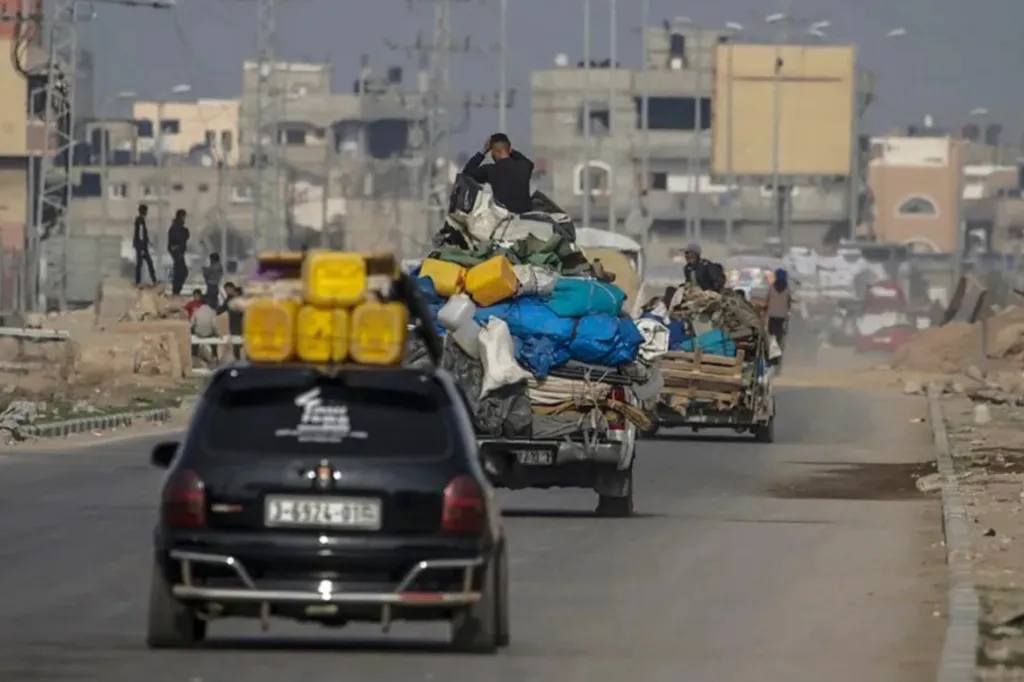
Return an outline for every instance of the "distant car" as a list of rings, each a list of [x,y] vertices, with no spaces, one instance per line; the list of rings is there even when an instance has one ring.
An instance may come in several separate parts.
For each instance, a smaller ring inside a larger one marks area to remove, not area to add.
[[[182,442],[165,442],[153,448],[152,464],[169,471],[162,492],[150,592],[147,643],[152,648],[186,648],[203,641],[210,621],[231,616],[259,619],[265,630],[274,616],[336,627],[357,621],[379,623],[385,633],[395,620],[449,620],[456,648],[490,653],[509,643],[507,549],[494,493],[479,462],[476,441],[463,398],[446,371],[351,368],[330,375],[301,365],[268,366],[237,365],[223,368],[211,377]]]

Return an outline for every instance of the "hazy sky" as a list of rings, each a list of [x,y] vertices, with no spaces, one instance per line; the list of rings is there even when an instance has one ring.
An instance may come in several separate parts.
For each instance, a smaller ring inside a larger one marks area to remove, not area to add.
[[[871,128],[878,131],[932,114],[942,126],[962,122],[972,108],[984,107],[1010,131],[1005,139],[1017,143],[1024,109],[1024,0],[790,0],[791,14],[809,20],[830,20],[830,37],[860,44],[860,66],[877,73],[879,100],[869,118]],[[188,81],[198,96],[234,96],[240,87],[241,61],[255,55],[255,2],[251,0],[178,0],[177,10],[129,9],[96,4],[97,17],[80,32],[97,54],[97,107],[104,95],[129,88],[146,97]],[[279,56],[288,59],[331,60],[335,65],[336,87],[347,89],[355,75],[360,54],[367,53],[380,68],[405,61],[405,55],[392,52],[383,42],[411,43],[420,29],[429,40],[432,2],[419,1],[411,12],[407,0],[279,0]],[[559,51],[578,57],[583,44],[582,0],[509,0],[511,84],[526,94],[529,70],[550,65]],[[785,0],[721,0],[696,3],[650,0],[654,21],[682,15],[711,28],[736,20],[762,40],[773,36],[763,24],[763,16],[780,10]],[[471,35],[478,49],[490,49],[497,41],[497,0],[458,2],[454,11],[457,36]],[[460,87],[493,90],[497,82],[497,56],[488,54],[454,58],[454,80]],[[635,66],[640,61],[640,0],[619,0],[619,61]],[[593,55],[599,59],[609,53],[608,0],[593,0]],[[471,134],[459,141],[471,148],[497,125],[496,112],[482,110],[476,113]],[[528,99],[523,96],[510,116],[510,134],[525,144],[529,133]],[[906,28],[906,36],[887,39],[886,33],[895,28]],[[405,64],[410,75],[415,65]]]

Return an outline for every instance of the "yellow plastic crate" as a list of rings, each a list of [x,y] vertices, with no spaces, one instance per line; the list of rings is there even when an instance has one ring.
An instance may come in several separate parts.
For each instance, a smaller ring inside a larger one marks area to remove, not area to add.
[[[349,329],[349,312],[344,309],[328,309],[305,305],[298,312],[296,330],[296,351],[299,359],[305,362],[317,363],[344,362],[348,355]]]
[[[243,322],[243,343],[246,355],[250,361],[260,363],[277,363],[291,361],[295,355],[296,328],[297,316],[300,306],[299,302],[294,300],[264,299],[256,299],[247,307]]]
[[[303,264],[303,296],[307,303],[321,307],[349,307],[357,304],[364,299],[367,288],[367,269],[364,257],[355,253],[328,251],[315,251],[309,253]]]
[[[406,306],[398,302],[384,303],[370,301],[362,304],[354,309],[351,316],[349,354],[354,362],[367,365],[394,365],[400,362],[404,354],[409,316]]]
[[[519,282],[512,265],[505,256],[496,256],[475,266],[468,271],[465,278],[465,289],[479,306],[487,307],[512,298],[518,292]]]
[[[431,278],[435,289],[440,296],[447,298],[461,292],[467,272],[466,268],[450,262],[429,258],[422,261],[419,276]]]

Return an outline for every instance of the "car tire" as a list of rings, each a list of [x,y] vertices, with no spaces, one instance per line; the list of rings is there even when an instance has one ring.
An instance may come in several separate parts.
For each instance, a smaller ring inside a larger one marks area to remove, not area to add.
[[[151,574],[147,636],[147,646],[154,649],[181,648],[188,648],[202,642],[206,637],[207,623],[196,616],[194,611],[176,599],[158,563],[154,560]]]
[[[456,650],[471,653],[495,653],[500,646],[499,619],[502,610],[501,601],[500,565],[502,553],[498,555],[486,566],[481,591],[481,597],[478,602],[456,612],[451,623],[451,633],[452,645]]]
[[[616,473],[624,478],[621,485],[621,490],[625,493],[618,495],[609,495],[599,494],[596,512],[599,516],[606,518],[626,518],[632,516],[634,512],[633,477],[633,467],[632,462],[627,470]]]
[[[761,443],[774,443],[774,416],[765,424],[756,426],[753,430],[753,433],[755,441]]]
[[[495,616],[496,622],[496,638],[497,646],[501,648],[509,647],[510,641],[510,614],[509,581],[507,552],[503,544],[498,562],[498,572],[496,577],[498,600],[498,605]]]

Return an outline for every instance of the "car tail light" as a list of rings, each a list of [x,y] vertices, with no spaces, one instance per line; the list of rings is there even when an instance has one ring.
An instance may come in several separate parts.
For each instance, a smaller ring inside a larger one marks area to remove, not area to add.
[[[615,431],[620,431],[625,430],[626,426],[625,420],[619,412],[609,412],[607,416],[609,429]],[[627,398],[625,388],[621,386],[613,386],[609,394],[609,398],[621,403],[627,403]]]
[[[452,480],[447,486],[444,491],[441,528],[444,533],[474,533],[479,532],[486,526],[486,505],[482,489],[474,479],[465,475],[461,475]]]
[[[206,508],[205,486],[201,478],[194,471],[186,470],[172,474],[165,487],[162,499],[162,517],[167,525],[174,528],[198,528],[206,525]]]

